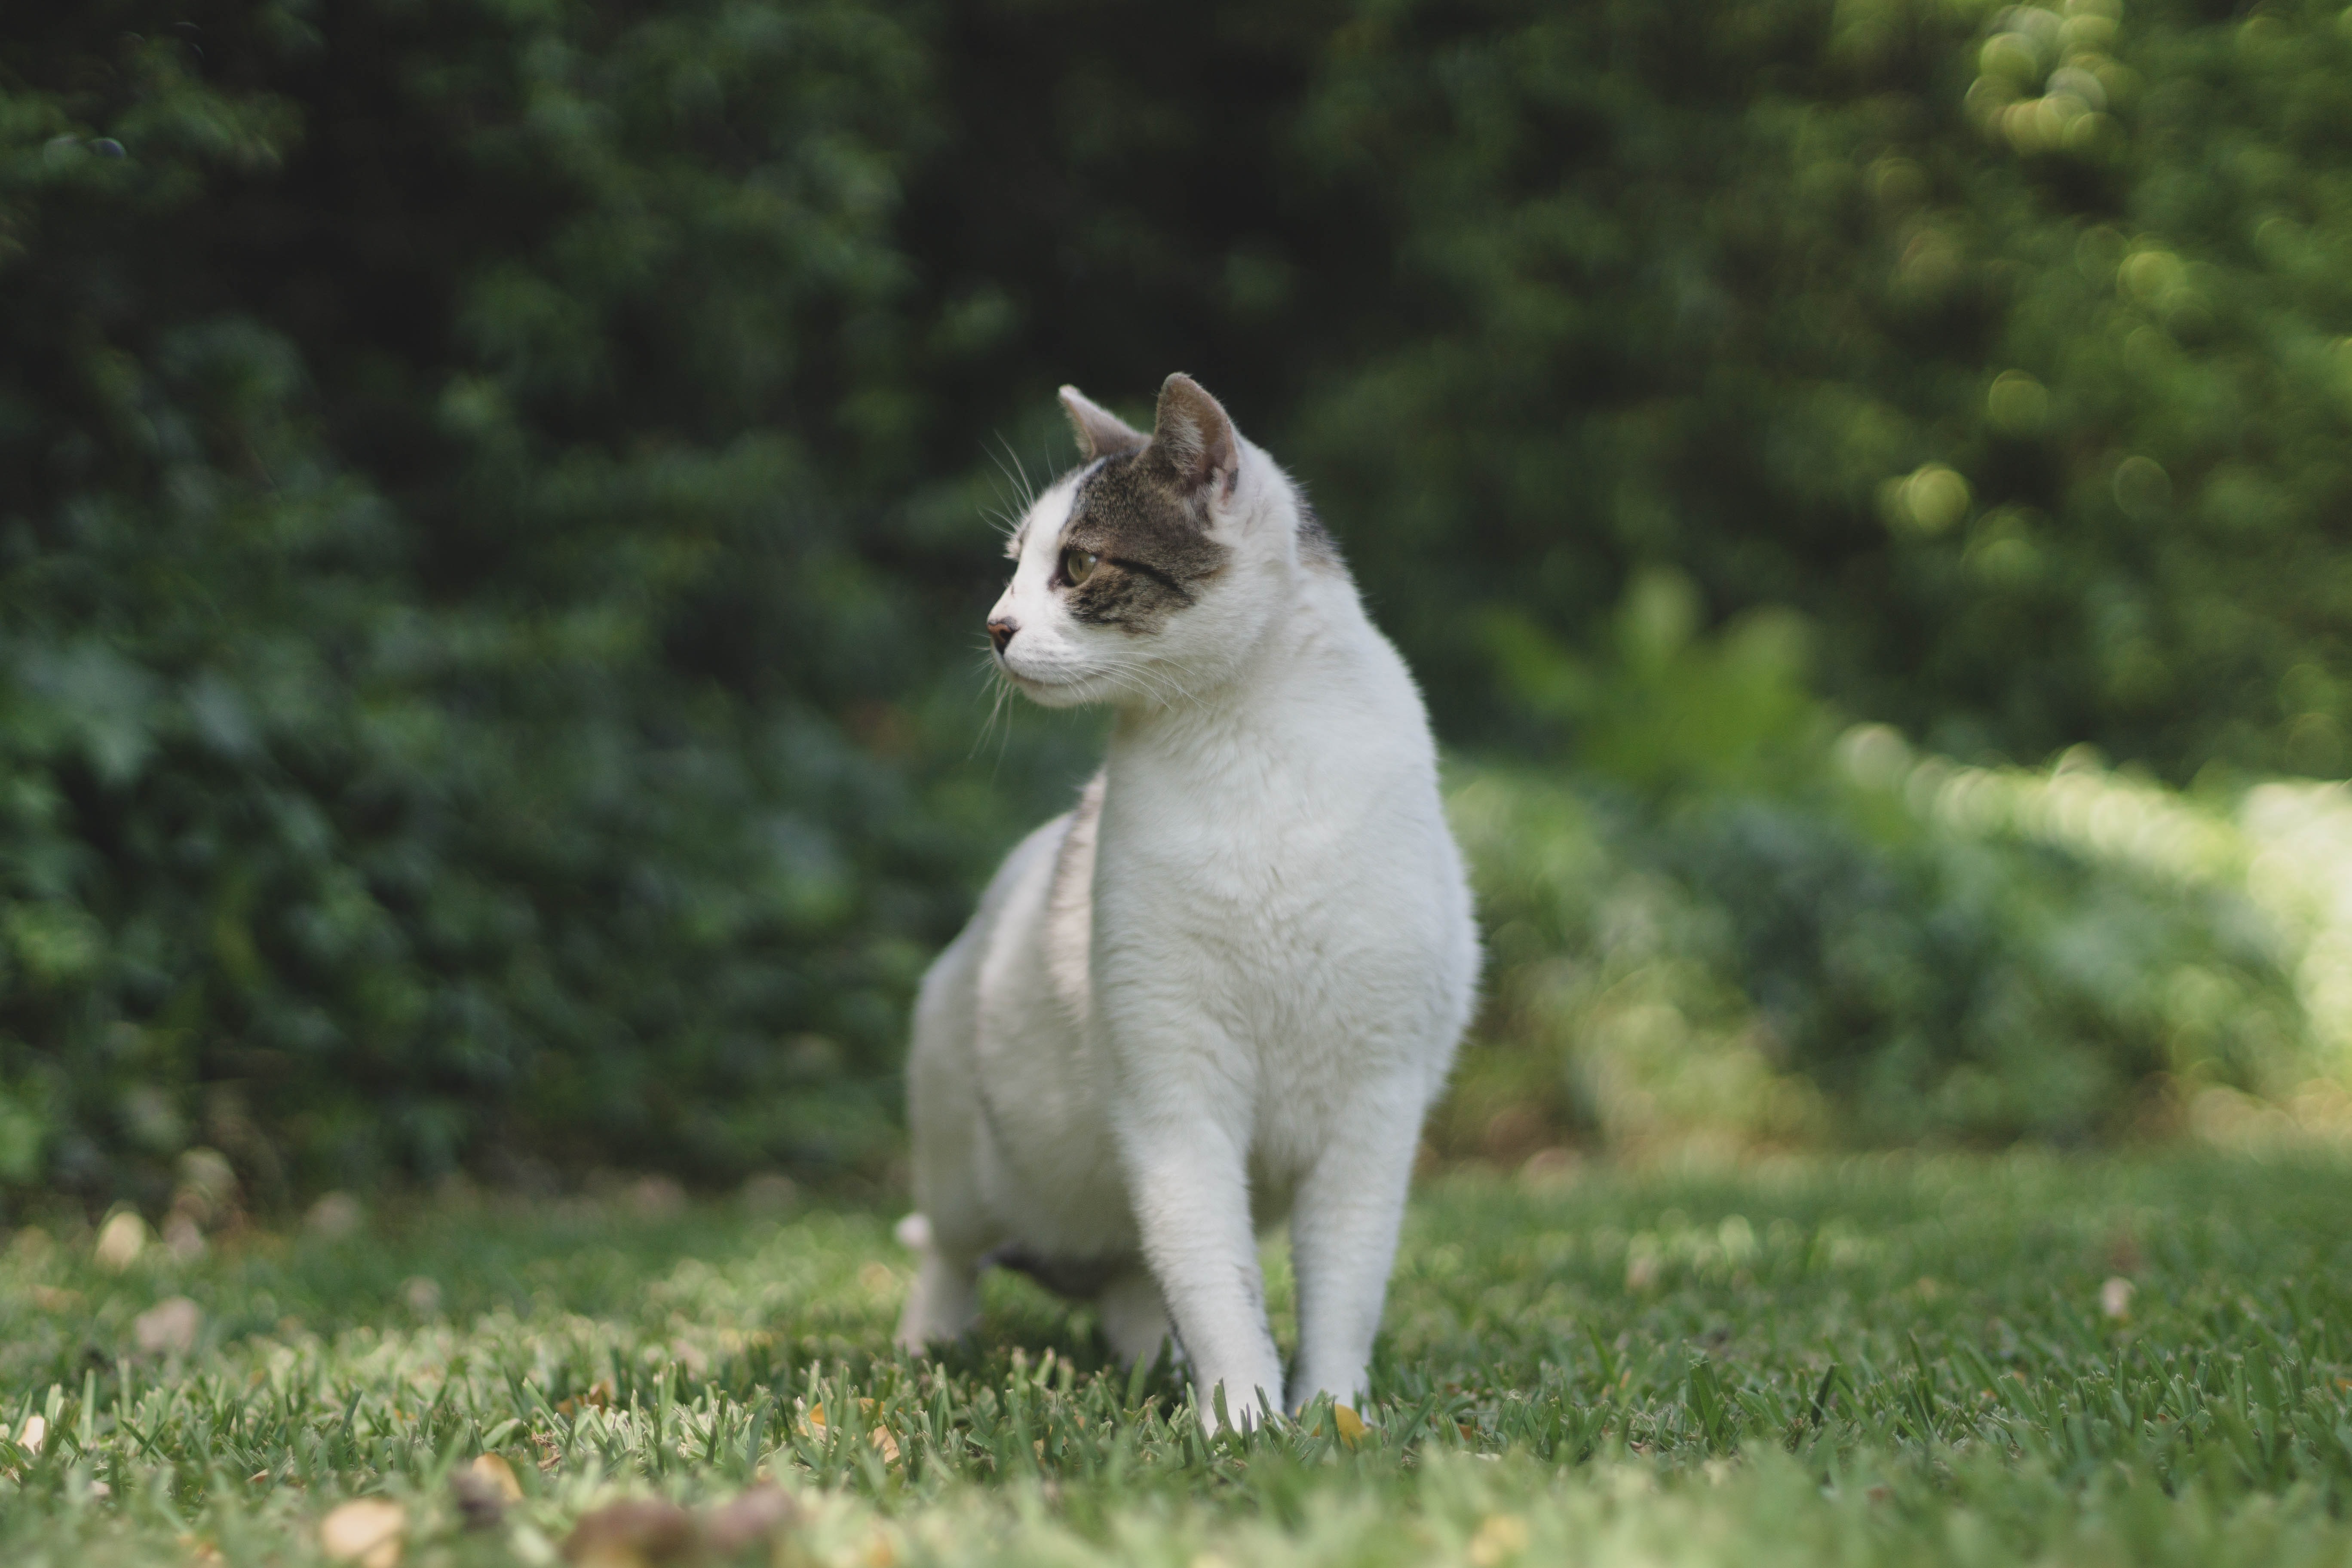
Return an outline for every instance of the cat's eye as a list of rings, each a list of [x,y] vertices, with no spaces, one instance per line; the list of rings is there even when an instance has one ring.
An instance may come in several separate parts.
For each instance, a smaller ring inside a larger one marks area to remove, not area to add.
[[[1067,583],[1074,585],[1085,583],[1093,573],[1099,560],[1099,555],[1096,552],[1073,548],[1064,551],[1061,560],[1061,574]]]

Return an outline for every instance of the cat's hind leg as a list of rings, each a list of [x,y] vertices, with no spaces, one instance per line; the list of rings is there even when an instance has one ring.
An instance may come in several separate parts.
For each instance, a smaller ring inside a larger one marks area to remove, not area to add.
[[[908,1215],[896,1227],[896,1237],[917,1255],[917,1274],[894,1340],[901,1349],[919,1353],[931,1344],[957,1339],[969,1331],[978,1318],[978,1258],[955,1256],[937,1244],[929,1219],[920,1212]]]
[[[981,1198],[986,1133],[980,1118],[973,1058],[977,1023],[976,971],[985,934],[977,918],[941,955],[927,974],[917,1004],[908,1069],[915,1211],[900,1221],[896,1235],[917,1257],[917,1275],[895,1337],[898,1345],[911,1352],[963,1335],[978,1319],[978,1278],[992,1228]]]
[[[1139,1265],[1113,1279],[1097,1296],[1095,1303],[1103,1333],[1123,1366],[1132,1367],[1139,1362],[1148,1365],[1157,1361],[1171,1334],[1168,1314],[1159,1286],[1148,1269]]]

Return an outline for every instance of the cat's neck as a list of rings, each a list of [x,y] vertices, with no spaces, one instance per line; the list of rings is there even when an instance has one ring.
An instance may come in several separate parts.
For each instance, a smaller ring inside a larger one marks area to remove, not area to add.
[[[1159,683],[1152,699],[1120,705],[1112,733],[1112,752],[1182,753],[1206,743],[1221,751],[1241,733],[1282,734],[1319,712],[1368,710],[1381,706],[1396,656],[1370,623],[1351,583],[1342,574],[1298,568],[1290,602],[1281,613],[1268,618],[1251,648],[1221,678],[1190,686],[1178,675]]]

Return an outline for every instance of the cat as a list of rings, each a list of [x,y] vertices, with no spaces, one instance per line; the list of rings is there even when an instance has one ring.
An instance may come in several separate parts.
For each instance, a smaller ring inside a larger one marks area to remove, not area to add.
[[[1060,391],[1084,459],[1030,504],[1008,542],[1014,574],[986,623],[997,668],[1020,692],[1048,707],[1108,703],[1116,711],[1106,763],[1070,811],[1014,848],[919,990],[908,1070],[916,1209],[899,1226],[919,1263],[897,1340],[909,1351],[961,1335],[976,1320],[978,1271],[1006,1264],[1096,1305],[1103,1332],[1122,1360],[1157,1357],[1172,1324],[1204,1425],[1251,1425],[1323,1395],[1360,1405],[1423,1117],[1441,1089],[1473,1005],[1481,959],[1469,889],[1442,808],[1434,743],[1422,699],[1401,657],[1370,622],[1339,550],[1296,485],[1197,383],[1180,374],[1164,383],[1149,437],[1066,385]],[[1298,1355],[1286,1383],[1265,1310],[1255,1234],[1287,1215],[1297,1288]]]

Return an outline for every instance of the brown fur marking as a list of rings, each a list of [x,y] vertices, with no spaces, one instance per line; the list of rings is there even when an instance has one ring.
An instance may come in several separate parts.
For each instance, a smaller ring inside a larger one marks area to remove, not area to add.
[[[1064,549],[1093,552],[1100,560],[1087,582],[1066,586],[1072,616],[1092,624],[1115,625],[1133,636],[1157,632],[1171,615],[1196,601],[1198,585],[1223,571],[1230,559],[1230,549],[1208,536],[1202,507],[1187,491],[1174,468],[1149,448],[1107,459],[1080,483],[1061,542]]]

